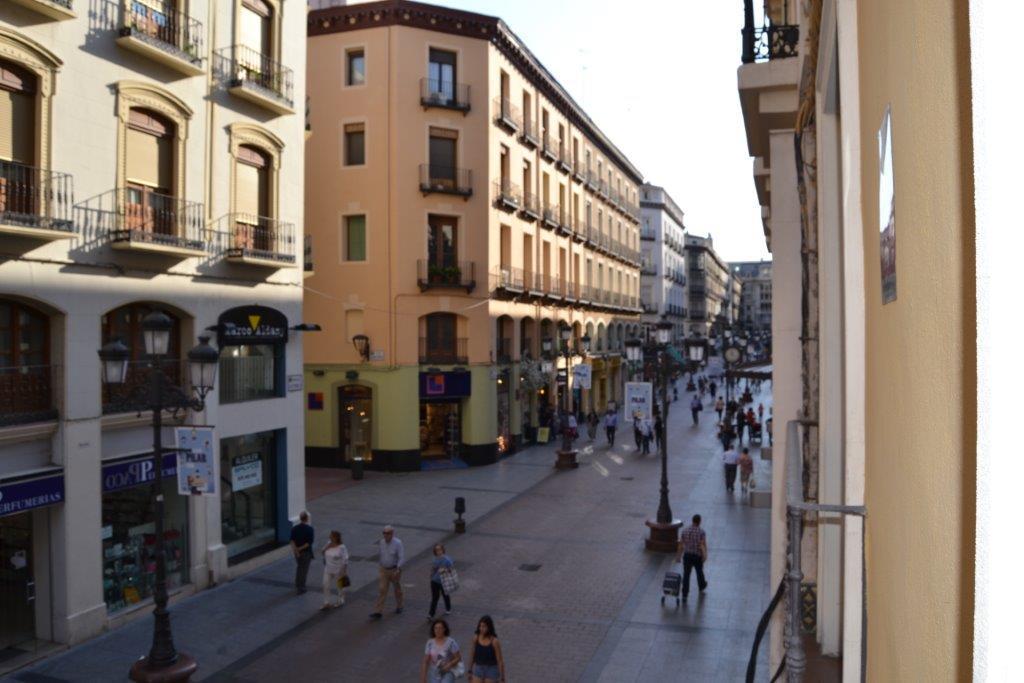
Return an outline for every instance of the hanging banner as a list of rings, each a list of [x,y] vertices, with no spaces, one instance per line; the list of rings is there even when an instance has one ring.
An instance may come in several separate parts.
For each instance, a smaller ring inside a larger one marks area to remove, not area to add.
[[[625,382],[625,416],[627,420],[631,420],[635,417],[646,418],[651,418],[653,405],[652,398],[652,384],[649,382]]]
[[[214,435],[212,427],[177,427],[175,431],[175,438],[178,450],[177,455],[177,471],[178,493],[182,495],[217,495],[218,469],[218,459],[214,457],[213,439]]]
[[[582,363],[573,367],[574,383],[576,388],[588,390],[591,389],[591,382],[592,374],[590,364]]]

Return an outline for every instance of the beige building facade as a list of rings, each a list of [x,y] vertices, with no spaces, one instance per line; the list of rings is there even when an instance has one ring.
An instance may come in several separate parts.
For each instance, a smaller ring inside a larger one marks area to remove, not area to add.
[[[686,288],[688,297],[686,336],[698,335],[708,337],[710,332],[730,323],[735,290],[728,265],[715,251],[712,237],[686,234],[684,240],[686,271]]]
[[[307,151],[306,212],[312,227],[315,273],[307,279],[306,311],[324,325],[324,333],[306,342],[307,452],[310,463],[344,467],[357,457],[387,469],[417,469],[431,460],[487,463],[536,436],[537,428],[554,406],[600,410],[621,396],[621,343],[639,321],[639,173],[499,18],[407,2],[377,2],[310,12],[308,84],[315,135]],[[567,368],[557,332],[569,328],[569,364],[590,367],[589,385]],[[590,352],[583,357],[580,339],[590,338]]]
[[[301,42],[284,39],[305,27],[306,8],[300,3],[261,0],[166,2],[23,0],[0,3],[0,303],[0,531],[4,538],[3,587],[0,591],[0,648],[28,655],[48,642],[75,643],[135,616],[148,616],[152,583],[150,486],[153,441],[148,413],[138,416],[127,392],[146,377],[140,321],[154,309],[168,314],[173,324],[170,348],[160,367],[175,384],[187,382],[185,355],[204,333],[222,350],[218,379],[202,413],[167,413],[162,444],[172,447],[176,425],[213,425],[213,453],[222,474],[218,496],[180,496],[175,486],[175,456],[163,456],[172,601],[279,555],[291,523],[304,505],[302,394],[287,387],[301,381],[302,339],[288,328],[302,321],[303,119],[305,51]],[[101,386],[99,348],[117,338],[130,349],[127,389]],[[252,474],[244,483],[234,475],[239,467]]]

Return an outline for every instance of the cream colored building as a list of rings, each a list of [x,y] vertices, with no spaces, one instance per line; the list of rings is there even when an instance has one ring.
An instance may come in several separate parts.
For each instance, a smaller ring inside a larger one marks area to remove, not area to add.
[[[707,337],[713,328],[717,329],[731,322],[730,313],[732,306],[734,288],[731,282],[731,275],[727,264],[715,251],[712,237],[686,234],[684,244],[686,267],[686,286],[688,297],[686,336],[696,335]]]
[[[307,149],[306,211],[313,240],[315,272],[307,281],[306,314],[324,325],[323,333],[306,341],[307,453],[310,463],[342,467],[358,456],[383,469],[418,469],[428,460],[486,463],[534,436],[545,405],[602,410],[621,395],[621,343],[639,321],[639,172],[499,18],[398,0],[327,8],[310,12],[308,85],[315,136]],[[571,372],[566,393],[557,332],[560,325],[572,329],[570,364],[591,367],[591,389],[582,389]],[[551,374],[538,378],[534,362],[542,356],[545,340],[553,340]],[[578,353],[578,339],[592,339],[586,359]]]
[[[771,307],[772,297],[771,282],[772,262],[763,260],[754,262],[733,262],[729,264],[732,272],[739,279],[741,292],[737,318],[741,325],[752,331],[771,331]]]
[[[653,325],[664,319],[673,324],[673,339],[678,339],[686,335],[686,274],[684,240],[685,234],[684,213],[664,188],[646,182],[641,189],[641,304],[643,308],[643,323]]]
[[[305,52],[302,40],[307,12],[301,3],[264,0],[165,2],[106,0],[20,0],[0,3],[0,334],[0,531],[4,538],[3,587],[0,591],[0,649],[29,652],[50,641],[74,643],[148,611],[152,564],[144,538],[153,532],[149,488],[152,435],[147,416],[128,411],[125,391],[101,387],[98,348],[118,337],[131,349],[130,386],[142,381],[141,319],[151,310],[164,310],[173,320],[171,349],[162,369],[175,381],[184,383],[183,357],[206,329],[223,352],[217,382],[203,414],[167,415],[163,444],[173,446],[171,424],[213,425],[221,480],[219,497],[182,497],[174,487],[172,455],[164,469],[172,601],[274,556],[304,504],[302,394],[301,338],[287,327],[301,322]],[[244,484],[234,475],[240,466],[251,475]]]

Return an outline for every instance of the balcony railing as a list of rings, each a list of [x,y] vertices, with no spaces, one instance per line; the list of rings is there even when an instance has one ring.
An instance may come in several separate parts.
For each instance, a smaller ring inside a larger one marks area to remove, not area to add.
[[[523,200],[522,205],[519,211],[519,215],[523,218],[529,220],[536,220],[540,219],[540,210],[538,197],[532,193],[528,191],[523,193]]]
[[[561,211],[559,205],[555,204],[546,204],[543,209],[543,222],[546,227],[557,228],[559,225],[559,219]]]
[[[521,190],[519,186],[507,180],[496,180],[493,184],[495,199],[495,206],[501,209],[512,211],[520,207],[521,203]]]
[[[472,195],[472,175],[469,169],[455,167],[437,164],[421,164],[419,168],[420,182],[420,190],[425,195],[433,193],[450,194],[467,198]]]
[[[522,268],[506,267],[497,267],[493,273],[493,289],[499,289],[514,293],[522,292],[524,288],[524,276]]]
[[[598,177],[596,172],[589,168],[586,171],[586,184],[588,189],[592,191],[596,191],[598,187]]]
[[[532,338],[523,336],[525,337],[521,337],[520,352],[520,358],[531,357],[534,355],[533,349]]]
[[[512,337],[498,337],[496,340],[496,362],[500,364],[509,364],[512,360]]]
[[[546,294],[551,297],[556,298],[562,298],[564,295],[564,281],[561,277],[555,276],[548,276],[547,281]]]
[[[493,100],[494,110],[494,122],[498,125],[512,132],[518,131],[523,127],[522,117],[518,107],[505,98],[498,97]]]
[[[571,150],[562,142],[560,142],[560,146],[558,150],[558,159],[556,163],[557,168],[561,171],[567,173],[571,172],[572,166],[572,159]]]
[[[418,259],[417,264],[417,282],[421,291],[426,291],[433,288],[459,288],[471,292],[475,287],[475,263],[471,261],[449,262],[443,262],[425,259]]]
[[[146,385],[149,377],[149,368],[151,364],[148,360],[129,361],[124,381],[121,385],[104,384],[102,388],[102,414],[111,414],[137,411],[136,400],[132,397],[142,387]],[[183,362],[179,359],[164,359],[157,362],[157,366],[165,375],[172,385],[180,387],[183,379]]]
[[[0,367],[0,426],[7,426],[54,420],[58,414],[54,402],[54,392],[59,374],[59,366],[49,365],[23,365],[10,367]]]
[[[294,265],[296,261],[295,240],[295,225],[269,217],[241,213],[226,214],[217,223],[215,233],[219,240],[218,249],[228,261],[275,267]]]
[[[519,139],[526,146],[533,149],[540,145],[540,135],[538,131],[537,122],[528,117],[524,119]]]
[[[217,50],[214,54],[215,69],[229,89],[243,96],[247,90],[260,99],[276,103],[290,110],[293,105],[293,72],[270,57],[244,45],[235,45]]]
[[[313,254],[312,245],[312,234],[308,234],[304,236],[303,253],[304,259],[303,257],[304,272],[311,274],[314,272]]]
[[[553,144],[550,134],[546,133],[542,133],[542,145],[541,154],[546,160],[554,162],[557,158],[557,148]]]
[[[563,209],[560,213],[558,219],[558,225],[563,234],[572,236],[575,232],[575,227],[574,222],[571,216],[571,212],[567,209]]]
[[[464,113],[470,111],[470,88],[469,84],[457,83],[444,79],[422,78],[420,82],[420,97],[421,105],[425,108],[433,107],[449,109],[459,111]]]
[[[120,17],[118,33],[121,37],[137,40],[191,66],[193,71],[198,71],[202,69],[203,45],[203,25],[180,10],[175,2],[140,2],[136,0],[115,0],[106,4],[118,6]]]
[[[468,356],[467,352],[468,338],[446,339],[436,339],[428,337],[419,337],[419,364],[464,365],[468,363]]]
[[[68,174],[49,171],[17,163],[0,160],[0,224],[33,229],[54,231],[71,234],[75,231],[72,219],[73,191],[72,177]]]
[[[744,64],[794,57],[798,55],[799,39],[799,25],[772,25],[756,28],[752,24],[751,19],[748,15],[748,23],[742,30],[743,50],[741,60]]]
[[[86,236],[91,238],[108,239],[114,248],[196,255],[206,251],[203,204],[161,194],[142,188],[131,187],[115,189],[89,199],[75,206],[76,222]]]
[[[544,294],[546,291],[546,283],[543,274],[538,272],[526,272],[524,276],[525,287],[527,291],[534,295],[539,294]]]

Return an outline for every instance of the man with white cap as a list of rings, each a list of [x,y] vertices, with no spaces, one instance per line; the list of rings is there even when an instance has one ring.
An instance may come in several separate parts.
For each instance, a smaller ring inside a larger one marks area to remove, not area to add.
[[[391,525],[387,525],[383,528],[382,537],[375,544],[379,552],[379,577],[378,584],[379,592],[374,611],[369,617],[376,620],[381,618],[389,587],[393,583],[396,603],[396,615],[403,612],[403,594],[401,584],[401,569],[404,562],[404,548],[402,543],[394,534],[394,530]]]

